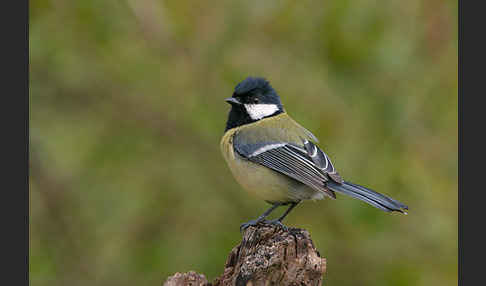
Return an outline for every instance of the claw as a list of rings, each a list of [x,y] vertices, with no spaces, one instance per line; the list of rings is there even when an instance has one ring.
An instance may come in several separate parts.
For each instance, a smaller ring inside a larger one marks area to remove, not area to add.
[[[240,232],[242,232],[248,228],[250,226],[255,226],[261,222],[264,220],[260,218],[259,218],[258,219],[252,220],[245,223],[242,223],[240,226]]]
[[[282,223],[279,219],[275,219],[273,220],[265,220],[266,225],[267,224],[274,225],[279,227],[285,231],[287,232],[288,231],[288,227],[283,224]]]

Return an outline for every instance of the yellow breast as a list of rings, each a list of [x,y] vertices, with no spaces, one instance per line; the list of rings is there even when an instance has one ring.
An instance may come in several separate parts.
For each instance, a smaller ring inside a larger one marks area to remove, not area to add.
[[[299,182],[275,171],[255,163],[253,163],[242,157],[234,151],[233,144],[233,139],[236,133],[242,131],[237,128],[226,131],[223,137],[220,145],[222,154],[226,161],[230,170],[237,181],[246,191],[264,200],[271,202],[284,202],[297,201],[311,195],[316,192]]]

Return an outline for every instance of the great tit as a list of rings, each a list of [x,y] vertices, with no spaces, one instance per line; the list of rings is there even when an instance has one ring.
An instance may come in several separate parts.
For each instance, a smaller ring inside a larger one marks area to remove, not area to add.
[[[224,134],[220,144],[222,153],[233,175],[239,184],[247,191],[261,198],[272,205],[269,209],[256,219],[242,224],[240,230],[259,223],[274,224],[286,229],[282,221],[297,204],[304,200],[320,200],[326,197],[335,199],[338,192],[363,201],[377,208],[387,212],[397,211],[406,214],[405,210],[409,210],[406,205],[389,197],[359,185],[346,181],[339,175],[330,159],[319,147],[314,144],[319,142],[314,135],[291,118],[285,111],[278,95],[266,79],[255,77],[249,77],[237,84],[231,97],[226,100],[231,106]],[[266,220],[267,216],[276,208],[285,205],[289,205],[288,209],[278,219]]]

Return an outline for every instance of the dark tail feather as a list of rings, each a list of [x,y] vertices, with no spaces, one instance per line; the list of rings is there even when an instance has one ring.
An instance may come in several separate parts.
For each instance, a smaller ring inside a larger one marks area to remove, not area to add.
[[[327,187],[336,192],[345,194],[363,201],[375,207],[387,212],[396,211],[407,214],[403,209],[408,210],[408,206],[389,197],[371,190],[359,185],[344,181],[342,184],[335,183],[331,181],[327,181]]]

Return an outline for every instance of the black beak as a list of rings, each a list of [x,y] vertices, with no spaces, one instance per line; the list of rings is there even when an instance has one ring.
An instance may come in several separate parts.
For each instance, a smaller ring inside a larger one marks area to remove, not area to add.
[[[232,105],[241,105],[242,103],[237,99],[233,97],[229,97],[231,98],[227,98],[224,100],[228,103]]]

